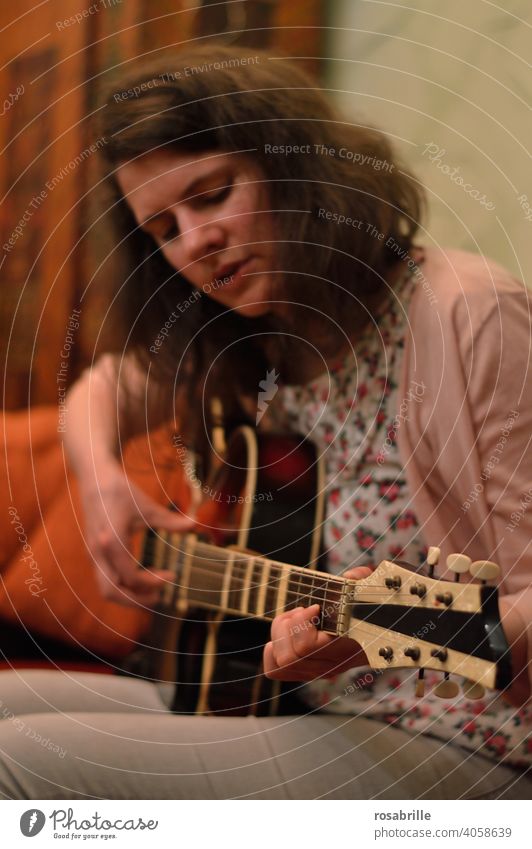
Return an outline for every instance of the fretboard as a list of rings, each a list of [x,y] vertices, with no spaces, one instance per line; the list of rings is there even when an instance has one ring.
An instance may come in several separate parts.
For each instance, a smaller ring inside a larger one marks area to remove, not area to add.
[[[230,615],[272,620],[277,614],[301,606],[320,605],[320,612],[315,621],[316,626],[331,633],[342,633],[344,629],[345,595],[346,583],[344,579],[318,571],[274,561],[262,556],[244,553],[203,542],[193,535],[184,535],[157,530],[146,537],[142,565],[171,571],[175,577],[173,584],[168,584],[163,594],[163,606],[167,608],[187,606],[221,611]]]

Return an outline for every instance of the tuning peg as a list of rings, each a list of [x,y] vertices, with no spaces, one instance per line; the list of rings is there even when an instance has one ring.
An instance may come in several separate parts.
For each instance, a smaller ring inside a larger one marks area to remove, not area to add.
[[[459,694],[459,687],[457,683],[449,679],[449,673],[445,673],[444,678],[434,689],[434,693],[437,697],[445,699],[453,698]]]
[[[420,698],[424,696],[425,691],[424,672],[425,672],[424,668],[420,668],[418,672],[418,676],[415,689],[415,697]]]
[[[480,560],[473,562],[469,568],[470,572],[473,577],[485,582],[492,580],[498,577],[500,573],[500,568],[495,562],[484,560]]]
[[[455,573],[455,582],[460,581],[460,574],[467,572],[470,569],[472,562],[471,558],[466,555],[458,553],[448,555],[446,562],[447,568]]]
[[[435,566],[438,564],[441,551],[440,547],[433,546],[429,546],[426,561],[429,568],[429,577],[433,577]]]
[[[462,686],[463,693],[466,698],[470,700],[475,700],[480,699],[485,695],[485,690],[482,685],[472,681],[466,679]]]

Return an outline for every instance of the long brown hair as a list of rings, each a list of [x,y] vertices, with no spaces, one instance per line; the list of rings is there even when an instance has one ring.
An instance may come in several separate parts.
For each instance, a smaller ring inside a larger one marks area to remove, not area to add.
[[[211,45],[185,49],[150,64],[138,62],[105,87],[97,130],[106,142],[101,149],[109,176],[107,183],[116,236],[126,248],[126,276],[120,281],[114,308],[114,335],[120,346],[130,351],[162,388],[162,402],[174,409],[176,384],[187,408],[181,419],[185,438],[201,446],[212,395],[220,393],[229,419],[246,419],[240,399],[255,394],[268,366],[275,365],[283,380],[299,351],[289,332],[295,328],[269,316],[258,319],[245,318],[203,295],[172,324],[156,356],[149,351],[179,301],[189,300],[195,289],[165,259],[153,239],[139,228],[112,175],[117,166],[154,150],[167,150],[184,153],[215,151],[250,151],[265,175],[283,239],[277,245],[282,272],[278,284],[283,299],[308,305],[303,328],[299,317],[297,335],[309,335],[327,357],[344,333],[353,340],[389,292],[385,279],[392,265],[411,250],[423,207],[423,195],[416,181],[399,162],[387,138],[378,130],[344,120],[320,89],[293,61],[252,49]],[[268,357],[261,341],[282,331]],[[299,146],[300,154],[278,155],[274,146]]]

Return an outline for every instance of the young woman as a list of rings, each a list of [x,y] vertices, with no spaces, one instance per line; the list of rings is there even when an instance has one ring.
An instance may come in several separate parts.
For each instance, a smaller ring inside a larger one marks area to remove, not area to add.
[[[327,570],[362,578],[384,558],[423,562],[429,545],[440,545],[443,557],[461,550],[475,559],[497,560],[501,567],[500,610],[512,655],[514,678],[509,691],[474,701],[463,696],[442,703],[430,692],[416,700],[411,673],[370,673],[363,650],[352,640],[331,638],[312,626],[317,608],[300,608],[275,618],[263,661],[269,677],[300,682],[308,714],[274,719],[175,716],[169,713],[165,689],[133,679],[53,673],[2,673],[2,704],[0,790],[8,798],[528,798],[530,793],[528,719],[532,550],[532,513],[525,498],[530,486],[530,301],[524,286],[493,262],[465,253],[415,245],[423,206],[422,191],[380,132],[346,122],[294,62],[256,51],[212,47],[192,49],[150,66],[138,65],[106,92],[100,117],[116,241],[129,265],[118,282],[113,308],[118,353],[102,356],[69,391],[66,447],[77,476],[85,511],[86,537],[105,596],[148,608],[157,601],[166,572],[140,572],[130,552],[130,535],[140,520],[174,531],[193,528],[193,516],[177,515],[157,504],[126,477],[120,459],[121,446],[133,436],[170,419],[186,445],[206,456],[213,396],[221,397],[227,423],[255,420],[258,384],[273,369],[278,380],[261,427],[305,433],[324,456],[326,473],[324,540]]]

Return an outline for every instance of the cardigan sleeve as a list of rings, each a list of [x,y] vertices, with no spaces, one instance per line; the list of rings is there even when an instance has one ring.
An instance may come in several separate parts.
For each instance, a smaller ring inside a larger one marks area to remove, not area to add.
[[[495,542],[494,560],[499,562],[502,571],[500,591],[518,612],[527,634],[529,673],[532,687],[532,558],[532,370],[531,347],[532,337],[531,300],[521,285],[514,291],[491,292],[485,296],[490,306],[482,324],[477,330],[473,348],[466,353],[471,363],[471,379],[468,389],[468,398],[478,451],[483,499]]]
[[[437,301],[431,303],[419,288],[410,313],[411,329],[403,378],[403,392],[413,378],[422,381],[426,389],[422,402],[412,413],[401,437],[414,502],[419,508],[430,543],[441,545],[444,554],[462,550],[474,559],[491,559],[501,566],[500,596],[505,596],[519,614],[527,635],[530,679],[532,683],[532,484],[532,300],[526,287],[493,261],[455,250],[427,260],[424,271]]]

